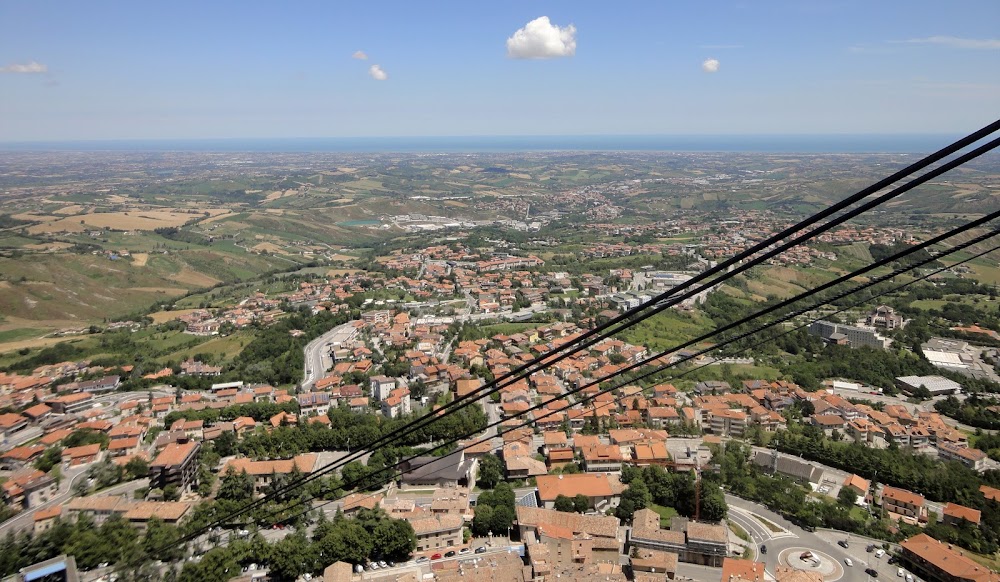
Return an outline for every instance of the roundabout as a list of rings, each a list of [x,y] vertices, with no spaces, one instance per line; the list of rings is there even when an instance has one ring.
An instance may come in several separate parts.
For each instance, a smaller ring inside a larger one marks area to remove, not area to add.
[[[802,547],[792,547],[782,550],[778,556],[778,565],[820,574],[825,582],[832,582],[844,577],[844,568],[837,560],[825,553],[814,549]]]

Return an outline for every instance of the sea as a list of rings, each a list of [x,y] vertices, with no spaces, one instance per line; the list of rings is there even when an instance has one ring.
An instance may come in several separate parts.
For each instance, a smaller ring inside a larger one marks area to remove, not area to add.
[[[116,151],[173,152],[343,153],[481,153],[546,152],[693,152],[828,153],[925,153],[935,151],[957,139],[961,135],[931,134],[897,134],[885,135],[867,134],[797,135],[585,135],[563,136],[453,136],[397,137],[265,138],[59,141],[0,142],[0,151]]]

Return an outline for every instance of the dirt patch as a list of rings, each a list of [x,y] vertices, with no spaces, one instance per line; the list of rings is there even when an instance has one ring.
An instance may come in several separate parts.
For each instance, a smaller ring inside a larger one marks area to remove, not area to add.
[[[133,287],[129,290],[150,293],[158,293],[176,295],[181,295],[186,294],[188,290],[186,288],[170,287]]]
[[[212,286],[222,281],[188,268],[184,268],[179,273],[169,276],[168,278],[179,283],[198,288],[206,288]]]
[[[70,205],[53,211],[53,214],[60,215],[77,215],[83,213],[83,207],[80,205]]]
[[[146,265],[148,261],[149,255],[148,253],[132,253],[131,257],[134,265],[141,267]]]
[[[251,247],[252,250],[260,251],[265,251],[270,253],[285,254],[289,253],[283,248],[273,243],[263,242]]]
[[[213,216],[205,219],[199,222],[200,225],[211,223],[225,218],[232,215],[233,213],[227,210],[222,210],[220,213]],[[207,210],[210,212],[212,210]]]
[[[47,242],[45,243],[32,244],[24,245],[24,248],[29,250],[48,251],[52,251],[63,250],[71,247],[73,244],[62,242]]]
[[[197,214],[153,210],[149,211],[139,211],[85,214],[72,216],[28,227],[28,233],[35,234],[53,232],[79,232],[89,228],[106,228],[120,230],[143,230],[147,231],[162,227],[178,227],[193,219],[198,218]]]
[[[356,269],[333,269],[327,271],[327,276],[332,277],[347,275],[352,275],[363,271]]]
[[[357,257],[341,254],[334,254],[330,256],[330,260],[341,261],[349,261],[357,259]]]
[[[196,311],[201,311],[198,309],[182,309],[184,310],[161,311],[153,313],[149,315],[155,324],[160,324],[177,319],[181,316],[192,313]]]

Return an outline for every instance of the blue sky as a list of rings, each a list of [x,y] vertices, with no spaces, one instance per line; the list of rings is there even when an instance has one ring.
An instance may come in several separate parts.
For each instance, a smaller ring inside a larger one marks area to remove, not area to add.
[[[860,1],[581,2],[514,1],[494,2],[254,2],[198,1],[145,2],[6,0],[0,6],[0,141],[27,140],[458,135],[862,133],[960,133],[993,121],[1000,109],[1000,1]],[[530,27],[511,48],[507,39],[543,15],[550,26]],[[360,49],[368,60],[351,58]]]

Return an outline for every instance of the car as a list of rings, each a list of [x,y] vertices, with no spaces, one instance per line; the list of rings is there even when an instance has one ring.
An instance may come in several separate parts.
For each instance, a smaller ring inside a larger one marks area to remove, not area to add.
[[[466,554],[470,552],[471,552],[471,548],[465,547],[467,548],[462,548],[459,552],[459,554]]]
[[[369,563],[368,568],[371,571],[377,570],[379,567],[377,563],[371,562],[373,563]]]
[[[355,573],[356,573],[360,574],[364,572],[364,567],[360,564],[356,564],[354,570],[355,568]]]
[[[865,573],[873,578],[877,578],[878,572],[873,568],[870,567],[865,570]]]
[[[895,564],[898,560],[896,556],[892,555],[891,554],[886,562],[890,565]]]
[[[906,573],[905,578],[905,582],[914,582],[914,578],[911,573]]]
[[[446,552],[444,556],[450,558],[450,557],[454,557],[456,554],[456,552],[452,550],[453,551],[450,551]]]
[[[903,577],[905,573],[904,569],[902,568],[898,568],[897,571],[897,577]]]
[[[845,558],[844,561],[845,565],[849,567],[852,567],[853,565],[853,561],[849,558]]]
[[[477,548],[476,547],[475,552],[477,554],[481,554],[486,553],[487,549],[485,546],[481,546]]]
[[[845,540],[840,540],[836,543],[840,546],[846,549],[847,548],[849,547],[849,543]]]
[[[442,558],[442,556],[440,553],[436,553],[432,555],[430,559],[433,560],[438,560]]]
[[[868,544],[870,545],[866,546],[866,552],[868,553],[873,553],[876,547],[874,544]]]
[[[388,564],[384,561],[379,561],[378,564],[381,568],[388,568]]]
[[[767,546],[763,544],[760,547],[760,553],[765,554],[767,554]]]
[[[880,548],[875,551],[875,557],[880,558],[885,555],[885,550],[881,548]]]
[[[422,556],[417,558],[414,562],[417,563],[424,563],[429,561],[429,558],[426,556]]]

